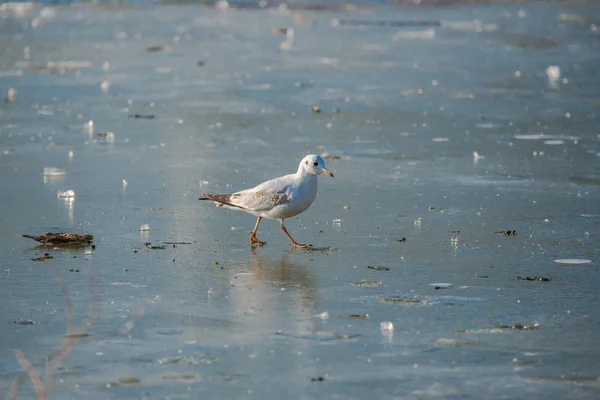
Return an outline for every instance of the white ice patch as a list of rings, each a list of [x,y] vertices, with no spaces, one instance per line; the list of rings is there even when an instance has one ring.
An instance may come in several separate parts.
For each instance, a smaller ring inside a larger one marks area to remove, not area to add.
[[[440,288],[449,288],[453,286],[452,284],[448,283],[431,283],[428,285]]]
[[[560,145],[564,144],[564,141],[562,140],[548,140],[544,141],[544,144],[549,145]]]
[[[580,139],[579,137],[574,136],[556,135],[534,134],[523,134],[521,135],[515,135],[513,136],[517,139],[526,140],[569,140],[576,141]]]
[[[554,262],[562,264],[572,264],[570,265],[586,264],[590,263],[593,261],[586,259],[558,259],[554,260]]]
[[[67,172],[63,169],[52,167],[44,167],[43,174],[45,176],[63,176],[67,174]]]

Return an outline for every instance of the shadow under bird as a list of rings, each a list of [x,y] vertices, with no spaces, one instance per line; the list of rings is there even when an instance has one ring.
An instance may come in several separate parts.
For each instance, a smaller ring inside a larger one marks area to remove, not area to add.
[[[300,163],[296,173],[283,176],[262,183],[255,187],[230,194],[223,194],[203,193],[199,200],[213,200],[218,207],[230,208],[243,211],[257,216],[257,220],[249,239],[252,244],[264,245],[267,243],[260,240],[255,236],[262,218],[279,220],[282,230],[290,241],[293,248],[306,248],[310,245],[297,243],[288,232],[284,224],[284,220],[297,215],[309,208],[316,198],[318,186],[317,176],[324,173],[331,177],[335,176],[326,167],[324,160],[318,155],[311,154],[304,157]]]

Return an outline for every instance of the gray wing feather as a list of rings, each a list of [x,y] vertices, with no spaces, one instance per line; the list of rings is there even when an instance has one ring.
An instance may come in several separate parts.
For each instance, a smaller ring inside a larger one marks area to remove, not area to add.
[[[285,204],[291,201],[291,190],[289,180],[281,179],[287,177],[283,177],[268,181],[263,183],[251,189],[244,190],[231,195],[229,202],[234,205],[242,208],[254,211],[267,211],[279,205]]]

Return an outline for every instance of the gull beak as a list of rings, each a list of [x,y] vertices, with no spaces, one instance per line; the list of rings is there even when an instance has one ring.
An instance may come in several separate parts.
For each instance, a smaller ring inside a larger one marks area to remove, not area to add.
[[[321,171],[326,174],[333,178],[334,176],[332,172],[327,169],[322,169]]]

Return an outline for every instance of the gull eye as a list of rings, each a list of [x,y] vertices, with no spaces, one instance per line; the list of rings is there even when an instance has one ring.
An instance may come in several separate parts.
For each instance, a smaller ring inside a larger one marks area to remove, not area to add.
[[[315,166],[318,166],[319,165],[318,161],[316,161],[312,164]]]

